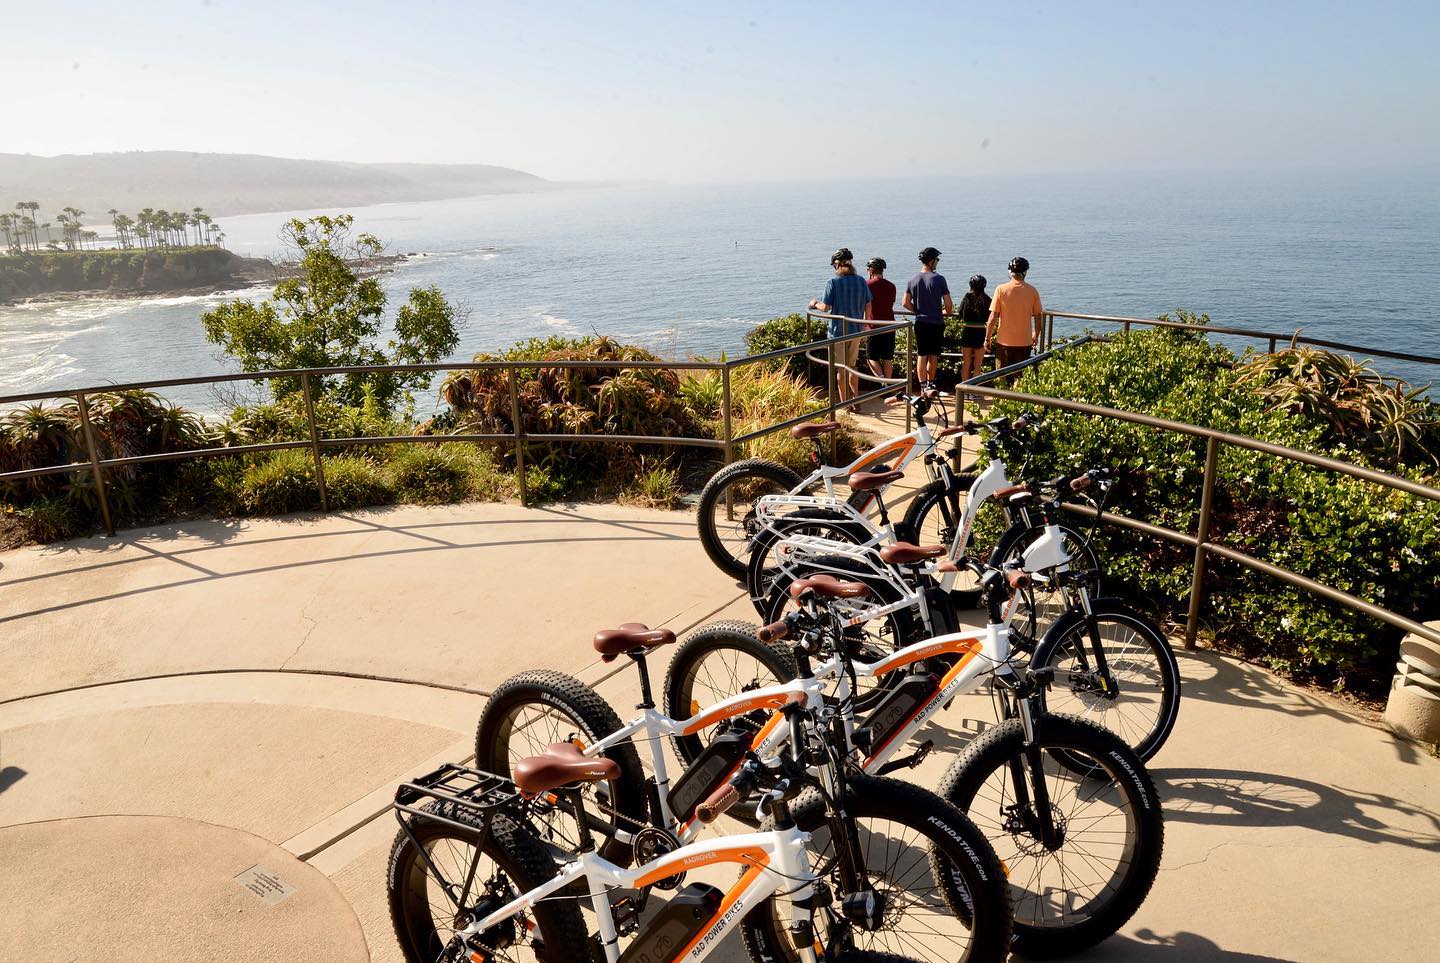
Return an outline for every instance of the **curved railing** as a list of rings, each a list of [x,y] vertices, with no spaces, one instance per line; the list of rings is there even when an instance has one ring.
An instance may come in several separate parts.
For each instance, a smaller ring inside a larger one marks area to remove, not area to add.
[[[712,362],[616,361],[500,361],[322,368],[253,372],[95,386],[86,388],[0,396],[0,405],[72,398],[77,404],[88,457],[86,461],[0,473],[0,483],[55,473],[83,471],[92,472],[105,531],[115,534],[105,487],[105,470],[178,459],[246,454],[305,447],[313,452],[322,507],[327,507],[322,452],[326,448],[374,444],[474,442],[479,443],[512,442],[517,453],[517,481],[521,502],[525,503],[524,443],[626,443],[705,447],[721,450],[726,461],[732,460],[735,447],[823,414],[828,415],[894,391],[888,384],[842,403],[835,393],[835,345],[881,333],[911,329],[909,320],[833,339],[795,346],[731,361]],[[104,392],[271,379],[298,375],[306,402],[308,440],[219,447],[115,458],[101,458],[89,417],[88,398]],[[720,372],[723,383],[721,438],[584,434],[528,433],[519,409],[515,370],[542,367],[561,368],[663,368]],[[1440,632],[1371,602],[1212,540],[1210,530],[1218,454],[1223,446],[1253,450],[1440,502],[1440,488],[1312,453],[1225,432],[1071,400],[1019,393],[987,386],[997,376],[1043,361],[1050,351],[1028,361],[965,383],[964,394],[1022,403],[1124,421],[1205,439],[1207,446],[1196,532],[1181,532],[1111,512],[1104,513],[1103,521],[1195,549],[1185,642],[1193,647],[1204,597],[1205,566],[1210,557],[1224,558],[1440,644]],[[318,438],[310,389],[313,378],[339,374],[499,369],[508,371],[513,431],[504,433],[338,438]],[[829,388],[825,406],[740,436],[732,435],[730,377],[736,368],[822,349],[826,352]],[[1289,342],[1292,335],[1140,319],[1054,312],[1047,314],[1042,347],[1051,347],[1054,317],[1123,324],[1174,327]],[[1301,337],[1299,342],[1439,365],[1440,359]]]

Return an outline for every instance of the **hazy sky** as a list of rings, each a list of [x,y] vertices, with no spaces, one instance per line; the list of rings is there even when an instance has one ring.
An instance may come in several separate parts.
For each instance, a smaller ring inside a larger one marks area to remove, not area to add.
[[[1,0],[7,81],[0,107],[0,151],[46,154],[165,148],[331,159],[496,163],[559,179],[765,180],[995,171],[1417,164],[1440,162],[1440,3],[1411,3],[857,3],[437,2],[348,2]]]

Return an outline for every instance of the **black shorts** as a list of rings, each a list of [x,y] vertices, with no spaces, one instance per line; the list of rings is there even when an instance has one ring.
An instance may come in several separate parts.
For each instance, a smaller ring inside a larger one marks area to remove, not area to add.
[[[895,354],[896,332],[891,332],[872,336],[867,340],[866,356],[869,361],[893,361]]]
[[[937,355],[941,354],[944,331],[944,322],[916,322],[914,326],[915,336],[915,350],[917,355]]]
[[[960,344],[962,348],[979,348],[984,347],[986,329],[984,325],[974,326],[967,324],[962,329]]]

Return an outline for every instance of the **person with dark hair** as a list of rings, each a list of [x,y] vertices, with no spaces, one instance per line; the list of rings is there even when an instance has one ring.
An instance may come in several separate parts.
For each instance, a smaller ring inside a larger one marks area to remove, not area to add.
[[[914,312],[915,349],[917,358],[915,376],[921,387],[930,390],[934,390],[944,331],[944,317],[954,312],[954,308],[946,279],[938,273],[938,261],[942,253],[935,248],[927,246],[917,255],[923,269],[909,280],[902,304],[905,309]]]
[[[865,319],[872,321],[871,328],[891,325],[895,323],[894,305],[897,292],[895,285],[883,277],[887,264],[883,258],[875,257],[867,261],[868,285],[872,299]],[[872,373],[878,377],[892,378],[896,335],[892,332],[872,335],[867,341],[867,363]]]
[[[1043,309],[1038,291],[1025,280],[1031,265],[1026,258],[1017,256],[1010,261],[1008,267],[1011,280],[997,287],[992,303],[986,335],[987,341],[995,345],[998,366],[1002,368],[1018,363],[1030,357],[1034,348],[1039,344],[1043,322]]]
[[[965,381],[979,375],[983,369],[987,326],[991,305],[991,298],[985,291],[987,280],[983,275],[976,274],[969,279],[969,289],[960,301],[958,312],[963,325],[960,340],[962,351],[961,381]]]
[[[809,308],[834,316],[828,320],[828,337],[833,339],[858,332],[871,300],[869,286],[854,272],[852,252],[847,248],[840,248],[830,259],[835,274],[828,280],[822,298],[810,301]],[[858,390],[859,375],[852,372],[858,364],[859,338],[835,345],[834,355],[838,369],[834,373],[838,399],[843,402],[855,396]]]

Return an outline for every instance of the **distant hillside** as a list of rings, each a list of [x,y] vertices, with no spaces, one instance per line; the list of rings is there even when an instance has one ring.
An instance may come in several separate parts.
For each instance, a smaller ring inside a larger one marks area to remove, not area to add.
[[[46,157],[0,153],[0,209],[11,210],[16,202],[36,200],[46,212],[70,205],[88,212],[86,223],[104,223],[106,210],[134,211],[146,207],[186,210],[199,205],[215,216],[327,207],[350,207],[389,202],[435,200],[489,193],[528,192],[555,186],[550,182],[523,171],[481,164],[374,164],[286,159],[258,155],[199,153],[175,151],[137,151],[133,152]]]

